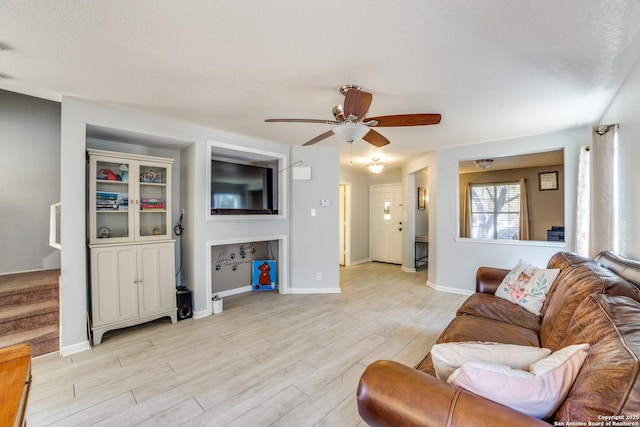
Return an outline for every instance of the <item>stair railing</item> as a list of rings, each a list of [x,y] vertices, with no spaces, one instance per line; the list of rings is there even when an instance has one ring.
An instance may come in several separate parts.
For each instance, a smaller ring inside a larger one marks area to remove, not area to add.
[[[50,222],[49,245],[52,247],[61,250],[61,245],[59,239],[59,225],[61,213],[61,202],[50,205]]]

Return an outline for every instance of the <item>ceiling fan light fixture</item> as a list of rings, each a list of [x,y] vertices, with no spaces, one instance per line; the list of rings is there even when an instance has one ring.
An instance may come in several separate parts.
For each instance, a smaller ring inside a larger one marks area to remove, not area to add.
[[[361,123],[345,123],[334,127],[332,131],[339,136],[349,142],[353,142],[362,138],[370,131],[369,127]]]
[[[381,172],[384,168],[384,164],[378,163],[380,159],[378,158],[373,158],[372,161],[374,162],[367,166],[370,172],[377,174],[381,173]]]
[[[491,167],[493,163],[493,159],[481,159],[477,160],[473,160],[475,165],[483,170],[485,170],[490,167]]]

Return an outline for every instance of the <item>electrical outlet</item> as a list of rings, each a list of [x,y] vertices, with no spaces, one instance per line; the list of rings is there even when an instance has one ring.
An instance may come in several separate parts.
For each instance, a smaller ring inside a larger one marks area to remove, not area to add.
[[[321,280],[321,274],[322,273],[318,272],[316,274],[316,280],[319,281]]]

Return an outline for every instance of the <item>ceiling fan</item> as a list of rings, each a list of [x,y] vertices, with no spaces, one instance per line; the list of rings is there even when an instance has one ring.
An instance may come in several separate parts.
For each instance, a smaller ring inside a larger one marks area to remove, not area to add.
[[[310,119],[266,119],[265,122],[319,123],[336,125],[330,130],[319,135],[303,144],[303,146],[311,145],[337,134],[350,143],[361,138],[377,147],[383,147],[391,142],[372,127],[381,127],[418,126],[440,124],[441,114],[409,114],[381,116],[368,118],[367,115],[373,96],[372,94],[361,90],[360,86],[354,85],[345,85],[340,88],[340,92],[345,96],[344,104],[337,105],[333,109],[334,120]]]

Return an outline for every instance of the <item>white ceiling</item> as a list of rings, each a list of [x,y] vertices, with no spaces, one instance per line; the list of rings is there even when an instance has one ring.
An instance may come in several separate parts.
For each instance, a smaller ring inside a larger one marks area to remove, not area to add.
[[[306,118],[333,119],[332,108],[344,99],[337,90],[344,84],[357,84],[374,95],[369,116],[411,113],[442,113],[442,123],[435,126],[379,129],[392,143],[378,152],[362,140],[353,144],[353,159],[356,167],[377,156],[390,167],[398,167],[416,155],[438,148],[550,132],[596,123],[640,56],[640,2],[636,0],[419,0],[231,1],[209,0],[173,1],[143,0],[0,0],[0,88],[55,100],[67,95],[177,118],[233,132],[294,145],[298,145],[329,129],[328,124],[264,123],[265,118]],[[349,162],[348,144],[334,135],[320,144],[340,145],[342,161]]]

